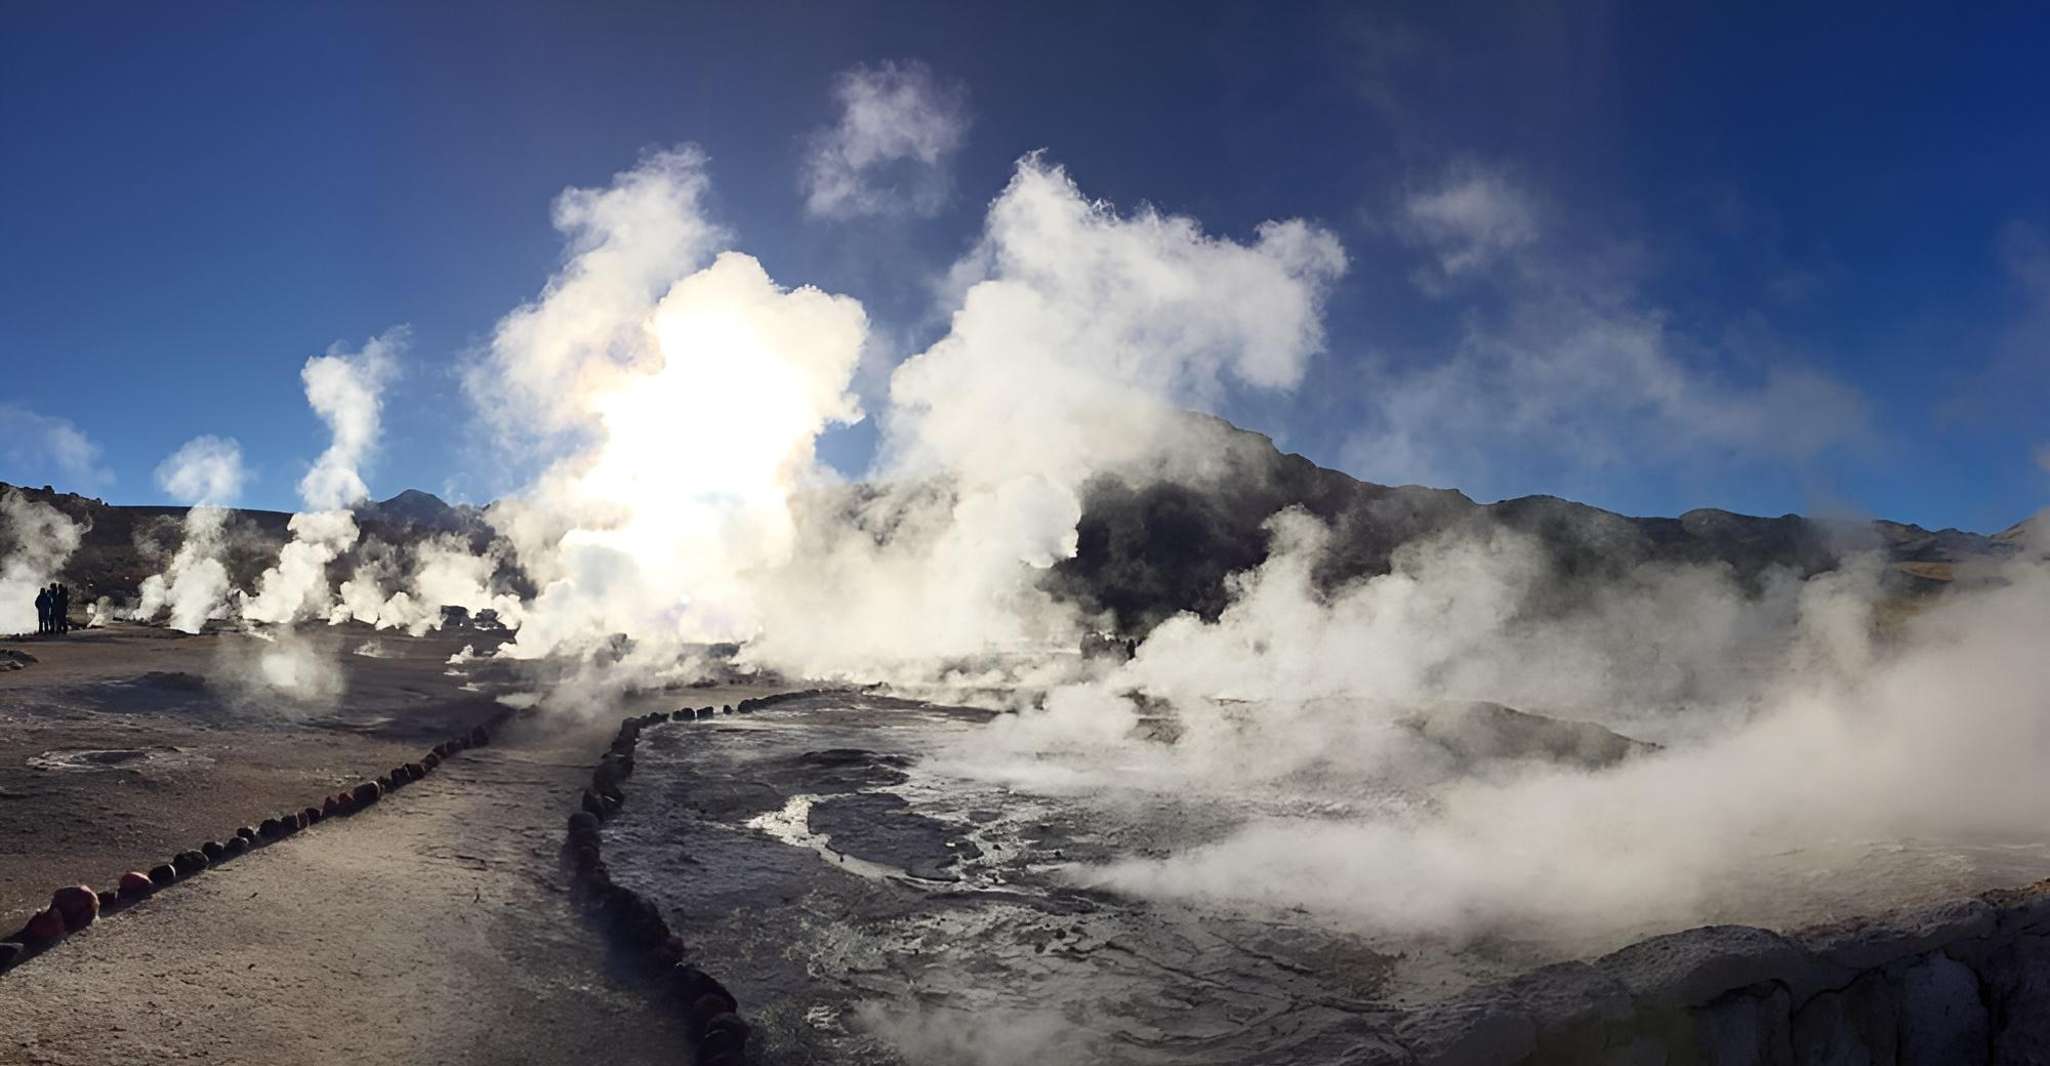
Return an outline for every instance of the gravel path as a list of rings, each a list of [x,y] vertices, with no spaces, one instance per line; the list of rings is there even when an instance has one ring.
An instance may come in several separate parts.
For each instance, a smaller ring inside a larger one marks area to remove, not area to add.
[[[599,941],[571,909],[557,859],[564,819],[610,731],[596,727],[536,737],[515,723],[489,747],[465,751],[425,778],[354,818],[327,821],[205,874],[101,922],[0,977],[0,1063],[74,1064],[202,1060],[219,1063],[642,1063],[683,1061],[682,1029],[625,975],[611,968]]]

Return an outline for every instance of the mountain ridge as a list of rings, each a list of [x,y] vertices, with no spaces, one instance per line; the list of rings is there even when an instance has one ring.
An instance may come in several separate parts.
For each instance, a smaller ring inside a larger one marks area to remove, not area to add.
[[[1646,562],[1725,564],[1739,581],[1754,584],[1775,566],[1803,577],[1834,568],[1852,551],[1877,550],[1885,557],[1890,592],[1912,595],[1940,589],[1976,564],[2000,560],[2049,539],[2050,521],[2038,514],[1991,535],[1894,521],[1746,515],[1709,506],[1675,516],[1630,516],[1543,493],[1481,504],[1457,489],[1369,483],[1277,447],[1270,436],[1193,412],[1176,425],[1177,448],[1160,460],[1097,475],[1084,486],[1076,554],[1051,568],[1041,584],[1055,595],[1111,615],[1119,632],[1134,635],[1180,610],[1214,618],[1228,600],[1227,575],[1257,567],[1268,553],[1267,521],[1283,508],[1300,508],[1324,522],[1333,534],[1316,576],[1326,586],[1388,571],[1395,548],[1418,537],[1455,530],[1509,529],[1535,538],[1566,577],[1617,575]],[[110,505],[97,498],[0,482],[0,493],[13,492],[54,507],[89,528],[60,577],[93,597],[128,599],[182,538],[182,506]],[[366,539],[403,549],[435,536],[459,535],[481,551],[494,536],[479,506],[449,504],[430,492],[409,489],[352,508]],[[235,584],[248,589],[288,537],[286,512],[230,508],[227,566]],[[11,547],[0,529],[0,555]]]

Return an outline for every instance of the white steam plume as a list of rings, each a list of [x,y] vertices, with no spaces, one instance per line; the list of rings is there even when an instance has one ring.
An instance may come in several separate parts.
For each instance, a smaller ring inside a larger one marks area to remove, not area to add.
[[[755,621],[744,583],[751,572],[786,563],[794,541],[790,494],[826,478],[814,459],[813,440],[828,425],[861,417],[848,387],[866,334],[866,318],[857,302],[808,288],[787,291],[770,279],[755,259],[731,252],[710,258],[722,232],[698,213],[705,184],[702,154],[684,149],[651,156],[604,190],[571,190],[558,201],[556,219],[569,241],[572,257],[537,300],[501,322],[486,362],[468,381],[485,410],[504,422],[583,431],[590,444],[551,465],[529,490],[496,506],[490,515],[540,588],[507,655],[531,656],[590,647],[616,631],[658,643],[747,637]]]
[[[163,572],[144,579],[134,617],[150,621],[168,609],[170,626],[183,632],[198,633],[207,620],[225,615],[231,583],[220,554],[225,546],[226,507],[239,492],[245,475],[239,444],[231,439],[203,435],[185,443],[156,469],[159,487],[188,506],[181,545]]]
[[[382,629],[397,628],[417,636],[442,625],[444,607],[461,607],[473,614],[489,608],[503,624],[517,628],[524,614],[518,598],[496,589],[493,579],[504,560],[502,545],[496,541],[483,552],[474,552],[464,536],[446,534],[425,539],[413,546],[410,571],[388,553],[363,552],[352,576],[339,585],[338,600],[327,616],[330,623],[354,620]],[[367,548],[383,547],[373,541]]]
[[[1247,245],[1208,235],[1191,219],[1144,210],[1127,216],[1084,196],[1063,170],[1034,155],[1021,161],[1009,186],[991,206],[981,241],[949,276],[960,302],[947,335],[894,372],[877,498],[862,505],[860,532],[847,536],[834,512],[788,570],[763,583],[762,636],[748,653],[760,661],[805,674],[872,674],[900,663],[1003,649],[1073,647],[1079,622],[1036,589],[1045,568],[1074,553],[1082,484],[1095,473],[1164,461],[1178,450],[1179,407],[1213,408],[1232,388],[1291,389],[1323,344],[1320,314],[1325,291],[1347,266],[1344,252],[1332,234],[1301,221],[1265,222]]]
[[[2050,566],[2018,557],[1994,580],[1948,593],[1882,636],[1875,622],[1881,567],[1869,555],[1802,582],[1781,576],[1748,593],[1717,567],[1644,566],[1564,611],[1540,609],[1568,579],[1523,535],[1496,531],[1450,533],[1402,548],[1390,573],[1326,592],[1310,580],[1327,535],[1312,518],[1280,515],[1272,557],[1237,582],[1235,600],[1215,622],[1179,617],[1154,630],[1132,661],[1101,681],[1054,690],[1042,710],[1000,722],[961,760],[970,773],[1027,776],[1064,763],[1072,789],[1158,793],[1232,812],[1233,830],[1164,858],[1130,859],[1076,872],[1083,881],[1141,895],[1304,910],[1328,923],[1387,934],[1602,941],[1708,920],[1774,921],[1894,905],[1904,894],[1950,889],[1952,854],[1902,870],[1901,850],[2037,842],[2050,788],[2039,769],[2050,753],[2050,669],[2027,646],[2050,622]],[[1468,763],[1403,724],[1413,715],[1478,698],[1607,722],[1667,746],[1600,769],[1536,759]],[[1180,732],[1171,745],[1141,738],[1165,704]]]
[[[333,348],[327,355],[309,358],[301,371],[307,399],[330,429],[331,443],[298,485],[308,510],[295,514],[287,525],[293,537],[281,550],[279,561],[260,576],[255,595],[244,602],[241,615],[249,621],[285,624],[327,616],[335,598],[327,576],[328,564],[355,544],[359,529],[347,508],[368,497],[359,469],[373,448],[378,434],[382,388],[395,371],[397,357],[407,338],[402,327],[374,338],[355,354]]]
[[[0,544],[6,548],[4,556],[0,556],[0,634],[34,634],[38,620],[34,602],[38,591],[50,584],[80,543],[88,527],[82,527],[56,508],[32,499],[22,492],[11,490],[0,491]]]
[[[248,627],[243,633],[230,636],[216,646],[210,679],[223,685],[236,702],[256,712],[297,717],[330,709],[348,686],[338,657],[339,649],[288,626],[269,630]]]
[[[397,358],[408,340],[408,331],[401,326],[371,339],[359,352],[351,353],[332,348],[327,355],[308,358],[301,374],[308,402],[330,429],[331,442],[299,484],[300,494],[310,509],[330,511],[348,507],[364,500],[369,492],[358,470],[375,445],[379,428],[382,389],[396,370]]]
[[[632,634],[648,663],[671,662],[685,642],[752,638],[751,663],[807,674],[896,675],[955,656],[1072,645],[1079,622],[1035,587],[1045,568],[1073,553],[1081,484],[1094,473],[1171,455],[1175,406],[1214,406],[1232,388],[1288,389],[1321,346],[1320,303],[1346,258],[1332,235],[1301,221],[1267,223],[1245,244],[1206,235],[1194,221],[1145,210],[1126,216],[1085,197],[1060,169],[1030,156],[992,207],[982,241],[949,277],[961,304],[948,335],[895,373],[881,469],[872,490],[839,487],[813,457],[818,434],[862,414],[848,388],[866,337],[866,317],[853,299],[777,286],[748,255],[716,251],[726,234],[702,215],[705,158],[687,148],[653,155],[603,189],[565,192],[554,213],[571,255],[535,302],[508,315],[467,385],[480,407],[507,438],[570,448],[530,487],[489,514],[540,588],[507,655],[595,649],[614,633]]]

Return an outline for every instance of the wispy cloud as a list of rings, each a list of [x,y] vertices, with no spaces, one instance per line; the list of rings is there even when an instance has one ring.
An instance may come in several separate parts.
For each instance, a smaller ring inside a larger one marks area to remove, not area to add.
[[[1403,223],[1411,238],[1430,249],[1442,274],[1451,277],[1482,270],[1506,253],[1533,243],[1539,235],[1538,211],[1531,197],[1502,174],[1467,168],[1440,185],[1411,195],[1402,205]]]
[[[230,438],[205,435],[190,440],[160,464],[155,473],[158,485],[175,499],[193,505],[222,505],[232,501],[247,478],[240,443]]]
[[[1503,172],[1462,166],[1402,203],[1402,236],[1427,262],[1415,279],[1427,292],[1464,297],[1459,338],[1448,355],[1395,368],[1384,361],[1374,368],[1370,423],[1344,447],[1347,467],[1370,479],[1472,485],[1486,482],[1491,463],[1552,464],[1580,472],[1683,461],[1808,460],[1828,450],[1859,444],[1871,436],[1867,405],[1859,391],[1811,366],[1796,352],[1775,350],[1758,359],[1736,339],[1704,340],[1674,325],[1670,313],[1646,295],[1633,272],[1634,257],[1587,250],[1602,241],[1590,233],[1557,234],[1535,205],[1544,202]]]
[[[7,463],[6,475],[24,481],[43,480],[62,481],[64,488],[94,490],[115,482],[113,471],[101,463],[101,448],[68,419],[43,415],[18,405],[0,403],[0,455]]]
[[[1980,348],[1979,365],[1950,377],[1946,397],[1935,409],[1939,426],[1981,429],[1995,425],[2018,428],[2027,440],[2040,434],[2039,399],[2050,384],[2050,238],[2037,220],[2016,218],[2001,226],[1992,248],[2005,274],[2008,287],[2006,304],[1999,312],[1960,326],[1956,337],[1944,339],[1962,352]],[[2030,456],[2040,463],[2050,456],[2050,441]]]
[[[951,191],[950,159],[962,144],[970,124],[965,87],[939,82],[925,64],[885,62],[873,67],[861,66],[840,74],[833,91],[842,109],[837,124],[812,134],[800,181],[809,214],[838,219],[877,215],[933,216],[944,206]]]
[[[2011,280],[2023,298],[2024,310],[2003,340],[1995,363],[2039,367],[2050,365],[2050,244],[2040,228],[2027,222],[2014,221],[2004,226],[2000,239],[2000,251]],[[2036,445],[2032,457],[2041,470],[2050,474],[2050,441]],[[2042,379],[2039,371],[2033,375],[2014,373],[2006,375],[2011,380],[2033,376],[2039,383]],[[2023,394],[2036,393],[2034,388],[2025,388]]]

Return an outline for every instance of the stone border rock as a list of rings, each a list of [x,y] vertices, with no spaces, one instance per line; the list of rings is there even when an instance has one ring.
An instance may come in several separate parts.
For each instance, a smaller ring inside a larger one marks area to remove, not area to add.
[[[51,906],[33,915],[17,932],[0,938],[0,974],[54,947],[69,935],[87,928],[99,918],[126,910],[170,887],[267,844],[287,838],[329,817],[347,817],[368,808],[390,793],[421,779],[453,755],[470,748],[489,745],[492,732],[513,713],[508,711],[436,745],[419,760],[396,766],[388,773],[322,799],[319,804],[290,810],[262,819],[255,828],[245,825],[221,841],[209,840],[143,872],[138,869],[119,874],[114,890],[96,892],[87,885],[64,886],[53,892]]]
[[[613,881],[602,856],[602,823],[626,803],[623,785],[634,769],[634,754],[642,730],[663,722],[708,719],[719,713],[747,713],[761,706],[761,701],[743,701],[740,707],[681,709],[672,715],[658,712],[623,719],[617,734],[593,771],[591,785],[580,794],[579,809],[569,816],[563,854],[571,875],[572,898],[628,958],[684,1015],[698,1066],[742,1066],[750,1027],[738,1016],[738,1001],[720,982],[689,961],[687,946],[672,932],[656,903]]]

